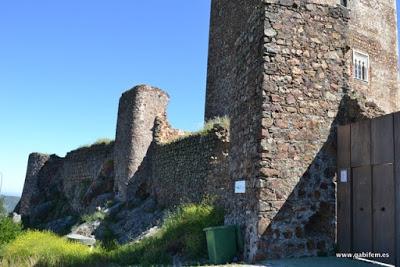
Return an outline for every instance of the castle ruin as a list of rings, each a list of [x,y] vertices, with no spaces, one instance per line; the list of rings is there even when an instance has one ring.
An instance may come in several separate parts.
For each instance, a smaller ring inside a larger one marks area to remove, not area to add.
[[[336,126],[342,124],[397,111],[400,105],[398,76],[397,27],[395,1],[356,1],[240,0],[213,0],[212,5],[205,115],[205,120],[226,116],[230,119],[229,130],[217,124],[205,134],[185,136],[180,131],[171,128],[166,119],[167,94],[151,86],[139,86],[123,94],[120,100],[115,143],[99,145],[70,152],[65,158],[36,154],[30,156],[23,194],[18,210],[28,223],[51,229],[52,223],[60,218],[61,214],[46,219],[46,224],[41,223],[46,212],[60,210],[62,214],[79,213],[104,201],[116,197],[125,202],[154,198],[159,207],[169,207],[184,202],[197,202],[207,195],[214,195],[226,211],[225,223],[240,225],[245,238],[244,258],[250,262],[270,258],[328,255],[333,254],[336,241]],[[245,182],[245,193],[235,193],[234,188],[237,181]],[[57,197],[66,200],[60,207]]]

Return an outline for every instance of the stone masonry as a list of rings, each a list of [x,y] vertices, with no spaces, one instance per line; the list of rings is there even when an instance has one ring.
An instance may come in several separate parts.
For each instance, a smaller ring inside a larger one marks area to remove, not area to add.
[[[349,63],[348,61],[351,88],[362,93],[366,96],[367,100],[375,103],[386,113],[391,113],[399,110],[400,106],[399,96],[398,67],[398,48],[396,6],[396,0],[386,1],[365,0],[363,1],[349,1],[350,18],[348,27],[349,45],[353,50],[368,54],[370,63],[369,76],[369,81],[366,82],[354,79],[354,64],[352,64],[352,55],[348,55]]]
[[[153,127],[157,116],[165,116],[167,104],[169,99],[168,95],[162,91],[156,88],[147,86],[138,86],[123,94],[120,100],[115,145],[115,175],[116,173],[115,189],[122,199],[126,199],[126,191],[129,181],[135,173],[142,162],[153,139]]]
[[[31,153],[29,156],[24,186],[23,192],[21,198],[19,205],[19,212],[22,214],[29,214],[31,207],[31,197],[38,191],[37,184],[37,175],[44,165],[48,160],[50,156],[48,155],[37,153]]]
[[[237,1],[225,0],[212,1],[211,14],[211,21],[209,47],[208,70],[205,115],[206,121],[215,117],[221,117],[229,114],[229,109],[232,103],[231,92],[234,85],[235,74],[233,72],[233,67],[235,63],[236,52],[235,51],[235,42],[241,33],[245,31],[248,19],[259,1],[257,0],[246,0],[246,4],[240,6],[240,8],[237,8]]]
[[[341,7],[334,8],[324,5],[306,3],[282,2],[282,3],[265,3],[264,40],[264,70],[262,87],[263,95],[261,142],[260,150],[261,156],[260,172],[257,184],[258,204],[258,233],[259,237],[255,259],[284,257],[325,255],[333,253],[335,238],[335,186],[334,182],[336,165],[335,158],[335,127],[337,123],[339,110],[347,91],[346,61],[344,56],[348,49],[346,41],[346,24],[348,20],[348,11]]]
[[[231,1],[227,2],[214,0],[212,4],[209,61],[206,104],[206,119],[229,114],[231,122],[229,169],[233,180],[247,180],[247,193],[232,199],[238,209],[227,216],[227,221],[243,225],[245,237],[245,258],[250,261],[266,258],[290,257],[333,253],[335,241],[335,210],[336,124],[379,115],[397,108],[399,101],[398,96],[397,66],[396,33],[387,39],[386,30],[395,32],[394,2],[382,5],[387,16],[379,15],[368,34],[362,36],[365,27],[355,27],[369,22],[368,18],[359,16],[371,14],[371,4],[351,1],[351,10],[334,1],[299,1],[289,0]],[[353,78],[353,49],[361,50],[371,54],[370,79],[368,83],[357,81]],[[386,44],[382,56],[372,52],[380,44]],[[382,34],[374,29],[381,28],[388,24]],[[364,83],[365,90],[360,89],[355,83]],[[377,73],[388,73],[387,79]],[[387,68],[375,63],[383,61]],[[376,101],[376,95],[383,95],[380,100]],[[358,37],[361,42],[355,42]]]

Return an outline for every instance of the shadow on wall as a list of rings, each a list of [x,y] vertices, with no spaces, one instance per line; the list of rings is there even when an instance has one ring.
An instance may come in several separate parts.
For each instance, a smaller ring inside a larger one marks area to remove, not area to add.
[[[345,90],[345,95],[341,100],[338,112],[334,120],[330,126],[329,136],[308,167],[283,205],[273,218],[260,240],[258,260],[266,257],[271,258],[332,255],[334,253],[335,243],[336,217],[335,215],[336,201],[336,186],[335,177],[336,171],[337,125],[347,124],[383,114],[375,104],[366,102],[361,103],[357,100],[350,97]]]

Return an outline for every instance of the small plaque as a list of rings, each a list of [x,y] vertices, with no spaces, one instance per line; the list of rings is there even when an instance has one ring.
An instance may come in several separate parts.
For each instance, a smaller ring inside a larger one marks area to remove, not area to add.
[[[246,192],[246,183],[243,179],[242,181],[236,181],[235,184],[235,193],[240,194],[242,194]]]
[[[340,182],[344,183],[348,182],[348,173],[347,169],[342,169],[340,172]]]

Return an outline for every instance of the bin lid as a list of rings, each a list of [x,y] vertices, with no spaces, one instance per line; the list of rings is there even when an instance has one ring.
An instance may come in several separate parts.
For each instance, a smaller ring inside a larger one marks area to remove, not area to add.
[[[204,228],[203,231],[209,231],[220,230],[230,228],[236,228],[236,226],[234,225],[222,225],[224,226],[219,226]]]

